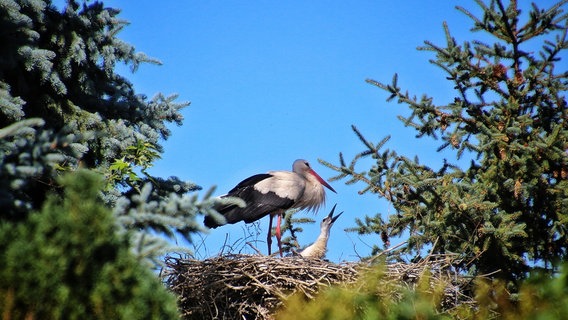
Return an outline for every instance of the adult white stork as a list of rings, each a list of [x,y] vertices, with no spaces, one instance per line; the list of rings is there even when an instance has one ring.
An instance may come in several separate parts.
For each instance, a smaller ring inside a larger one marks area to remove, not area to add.
[[[234,204],[226,205],[220,203],[213,208],[225,217],[225,223],[233,224],[242,221],[249,223],[256,221],[270,214],[267,240],[269,256],[272,242],[271,233],[273,217],[277,216],[276,236],[280,253],[282,257],[281,236],[281,224],[282,216],[286,210],[293,208],[304,209],[315,212],[325,201],[325,194],[323,185],[335,193],[336,191],[312,169],[306,160],[299,159],[293,162],[293,171],[271,171],[267,173],[254,175],[242,181],[225,195],[220,197],[232,197],[241,198],[246,204],[245,208]],[[210,216],[206,216],[204,222],[207,227],[214,228],[224,224]]]

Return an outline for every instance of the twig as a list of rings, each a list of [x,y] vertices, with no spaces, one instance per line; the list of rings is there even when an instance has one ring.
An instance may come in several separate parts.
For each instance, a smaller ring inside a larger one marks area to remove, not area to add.
[[[249,241],[247,241],[246,244],[250,246],[253,250],[255,250],[257,254],[262,255],[262,252],[257,248]]]
[[[407,240],[396,245],[386,249],[379,253],[374,256],[368,260],[366,260],[370,263],[377,259],[377,258],[394,250],[406,244],[407,244]]]

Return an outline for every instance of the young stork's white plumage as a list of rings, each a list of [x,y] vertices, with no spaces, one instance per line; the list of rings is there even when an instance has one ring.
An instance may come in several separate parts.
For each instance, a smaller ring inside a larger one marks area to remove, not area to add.
[[[245,179],[221,198],[232,197],[241,198],[246,204],[245,208],[234,204],[218,204],[213,208],[224,216],[225,221],[220,221],[211,216],[206,216],[204,223],[208,228],[215,228],[226,223],[232,224],[242,221],[249,224],[270,214],[268,234],[267,238],[268,248],[268,254],[270,255],[272,242],[271,237],[272,221],[274,216],[277,216],[276,236],[280,252],[282,256],[281,239],[281,219],[285,211],[292,208],[303,209],[315,212],[325,201],[325,193],[323,185],[335,193],[334,189],[314,171],[306,160],[299,159],[294,162],[292,171],[270,171],[264,174],[258,174]]]
[[[343,212],[342,212],[335,216],[333,216],[336,206],[335,204],[328,216],[324,218],[320,224],[320,233],[318,237],[315,242],[301,251],[300,254],[302,257],[319,259],[323,259],[327,250],[327,244],[330,234],[330,230],[332,226],[337,219]]]

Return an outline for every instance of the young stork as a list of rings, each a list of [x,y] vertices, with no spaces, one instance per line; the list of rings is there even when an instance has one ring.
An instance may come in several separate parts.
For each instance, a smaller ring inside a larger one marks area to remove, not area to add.
[[[293,208],[304,209],[315,212],[325,201],[324,186],[335,193],[336,191],[315,172],[306,160],[300,159],[293,162],[293,171],[271,171],[267,173],[254,175],[242,181],[225,195],[220,198],[231,197],[241,198],[246,204],[245,208],[234,204],[218,204],[213,208],[225,217],[225,223],[235,224],[240,221],[251,223],[269,215],[269,225],[267,238],[268,252],[270,256],[272,241],[271,234],[273,217],[277,216],[276,236],[280,253],[282,257],[281,236],[281,224],[282,216],[286,210]],[[215,228],[224,223],[206,215],[204,222],[206,227]]]
[[[320,225],[320,234],[314,243],[300,252],[301,257],[320,259],[324,257],[327,250],[327,244],[330,234],[330,230],[332,226],[337,219],[343,212],[340,213],[334,217],[333,214],[336,207],[335,204],[328,216],[323,219]]]

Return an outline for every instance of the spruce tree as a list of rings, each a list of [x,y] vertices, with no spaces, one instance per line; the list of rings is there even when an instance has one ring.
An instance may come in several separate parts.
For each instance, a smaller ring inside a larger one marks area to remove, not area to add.
[[[57,8],[49,1],[34,0],[30,1],[0,0],[0,126],[3,130],[0,145],[0,218],[12,221],[25,220],[29,211],[40,209],[49,190],[60,190],[56,177],[63,172],[72,171],[80,167],[96,170],[107,177],[103,199],[118,219],[122,232],[131,231],[133,249],[140,255],[155,261],[170,243],[164,238],[180,234],[189,240],[192,233],[199,231],[200,227],[194,218],[202,205],[195,197],[187,196],[188,192],[199,190],[198,186],[175,177],[163,178],[152,176],[147,170],[163,151],[159,141],[169,137],[168,124],[181,125],[183,118],[180,111],[190,103],[178,102],[176,95],[165,96],[158,93],[152,100],[137,92],[127,78],[114,71],[117,63],[125,63],[134,71],[143,63],[160,64],[155,60],[135,51],[134,47],[120,40],[117,35],[127,23],[119,18],[119,10],[106,7],[100,2],[67,1],[64,8]]]
[[[457,159],[469,159],[469,166],[459,167],[446,158],[440,168],[432,168],[385,147],[389,136],[373,144],[353,125],[353,129],[366,148],[348,164],[341,153],[338,165],[322,162],[339,173],[334,179],[348,179],[347,183],[362,182],[365,186],[361,192],[372,192],[389,201],[397,212],[384,219],[381,214],[357,221],[356,232],[380,234],[386,245],[390,238],[408,234],[408,241],[402,252],[410,257],[428,252],[457,254],[456,267],[473,274],[491,273],[495,276],[511,280],[523,278],[533,269],[555,270],[555,262],[566,260],[568,253],[568,111],[566,100],[568,84],[568,70],[558,69],[557,65],[561,58],[566,58],[568,23],[565,0],[545,10],[534,4],[523,9],[516,1],[493,0],[489,1],[475,0],[483,12],[479,18],[463,7],[456,7],[473,21],[472,32],[481,32],[493,39],[491,43],[476,40],[459,43],[451,34],[448,25],[443,23],[447,43],[440,45],[427,41],[418,49],[435,53],[435,58],[431,62],[444,71],[455,90],[455,98],[448,103],[436,104],[434,98],[424,94],[419,99],[398,87],[396,73],[390,84],[372,80],[367,82],[389,93],[387,101],[396,101],[411,109],[410,117],[398,117],[405,125],[416,129],[418,139],[428,137],[441,141],[438,150],[453,150]],[[355,167],[363,157],[374,159],[371,169],[361,170]],[[375,253],[382,250],[376,245]]]
[[[161,284],[158,278],[132,254],[127,234],[118,234],[115,219],[109,209],[100,203],[100,192],[103,182],[99,174],[83,170],[57,180],[64,190],[64,198],[57,194],[49,194],[41,210],[27,215],[23,222],[0,220],[0,315],[5,319],[171,319],[177,318],[176,298]]]

